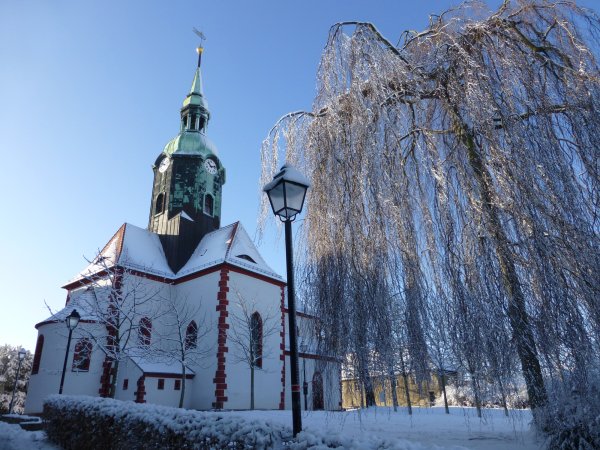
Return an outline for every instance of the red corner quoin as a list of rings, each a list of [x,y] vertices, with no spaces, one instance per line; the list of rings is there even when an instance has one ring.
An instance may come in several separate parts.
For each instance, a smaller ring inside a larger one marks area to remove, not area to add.
[[[217,366],[213,381],[215,385],[215,400],[213,403],[213,408],[222,409],[225,403],[228,399],[225,393],[227,388],[226,379],[226,353],[229,351],[226,345],[227,337],[227,330],[229,327],[227,320],[228,315],[227,308],[228,303],[227,294],[229,291],[228,285],[229,277],[229,270],[223,267],[220,273],[219,290],[217,296],[217,305],[215,310],[219,312],[218,329]]]

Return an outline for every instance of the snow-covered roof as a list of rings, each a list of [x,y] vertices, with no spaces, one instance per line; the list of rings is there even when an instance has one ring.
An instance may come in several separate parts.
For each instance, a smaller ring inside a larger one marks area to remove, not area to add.
[[[142,356],[138,356],[129,354],[129,358],[145,373],[152,373],[182,375],[181,363],[177,361],[163,362],[155,362],[147,359]],[[186,375],[195,375],[195,372],[186,365]]]
[[[224,262],[282,281],[282,277],[275,273],[264,260],[240,222],[232,224],[205,235],[188,261],[176,275],[176,278],[188,275]]]
[[[158,235],[149,231],[127,223],[123,224],[91,263],[66,284],[67,286],[90,277],[116,265],[148,274],[172,280],[180,278],[222,263],[228,263],[255,273],[260,274],[279,281],[283,281],[282,277],[273,271],[264,260],[240,222],[238,222],[206,234],[202,239],[186,264],[176,274],[170,269],[161,243]]]
[[[64,322],[74,309],[80,314],[80,320],[93,322],[98,320],[101,312],[94,309],[106,304],[106,302],[98,301],[96,300],[96,296],[100,296],[104,294],[100,290],[91,288],[82,290],[76,292],[70,297],[69,302],[63,309],[53,314],[49,317],[36,325],[36,328],[43,323],[52,322]]]

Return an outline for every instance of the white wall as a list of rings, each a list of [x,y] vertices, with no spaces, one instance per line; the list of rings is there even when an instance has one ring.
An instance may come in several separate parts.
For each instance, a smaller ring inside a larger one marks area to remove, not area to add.
[[[38,373],[31,376],[29,384],[25,408],[25,414],[42,412],[44,398],[52,394],[58,394],[64,361],[68,335],[68,330],[64,322],[44,324],[38,328],[38,335],[44,335],[44,343]],[[99,325],[81,322],[73,332],[66,368],[63,390],[63,394],[76,395],[98,395],[104,355],[94,344],[92,351],[89,372],[73,372],[72,368],[74,349],[78,340],[87,336],[86,330],[101,334],[104,330]]]
[[[280,358],[282,353],[280,348],[281,340],[280,330],[281,318],[281,288],[273,284],[235,272],[230,272],[228,309],[230,317],[239,308],[240,296],[248,304],[253,304],[263,319],[263,330],[274,326],[277,330],[270,335],[263,338],[263,369],[256,368],[254,386],[256,409],[278,409],[281,397],[282,384],[281,379],[281,370],[283,362]],[[250,405],[250,369],[245,362],[235,362],[241,351],[233,342],[227,341],[228,353],[226,363],[227,380],[228,388],[226,393],[228,400],[224,407],[234,409],[248,409]],[[227,320],[231,324],[233,320]]]

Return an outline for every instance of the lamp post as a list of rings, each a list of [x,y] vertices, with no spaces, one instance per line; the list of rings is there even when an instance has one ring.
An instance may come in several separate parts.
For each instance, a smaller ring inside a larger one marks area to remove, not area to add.
[[[307,394],[308,396],[308,383],[306,380],[306,355],[304,355],[303,360],[303,389],[304,401],[305,411],[308,411]],[[306,353],[307,349],[306,343],[302,343],[300,346],[300,350],[304,353]]]
[[[285,228],[288,307],[291,378],[292,413],[293,417],[293,433],[294,437],[302,430],[301,417],[301,405],[298,366],[298,352],[296,338],[296,318],[293,261],[292,238],[291,223],[302,210],[307,189],[310,185],[307,179],[292,166],[285,164],[270,183],[264,186],[264,190],[267,194],[274,214],[284,222]]]
[[[67,344],[65,356],[62,373],[59,391],[59,394],[62,394],[63,390],[66,369],[69,351],[72,334],[73,331],[77,326],[80,320],[80,314],[74,309],[67,317],[65,321],[67,328],[68,326],[69,331]]]
[[[19,377],[21,364],[24,359],[26,355],[26,350],[22,348],[22,349],[19,350],[18,355],[18,366],[16,375],[14,383],[12,395],[11,400],[9,407],[9,414],[12,414],[13,407],[16,390],[17,386],[17,382]]]

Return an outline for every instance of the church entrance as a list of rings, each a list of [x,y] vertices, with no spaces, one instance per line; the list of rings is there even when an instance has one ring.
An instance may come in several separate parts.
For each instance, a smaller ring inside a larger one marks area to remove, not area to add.
[[[313,376],[312,386],[313,402],[313,410],[324,410],[324,404],[323,383],[322,376],[320,372],[315,372]]]

